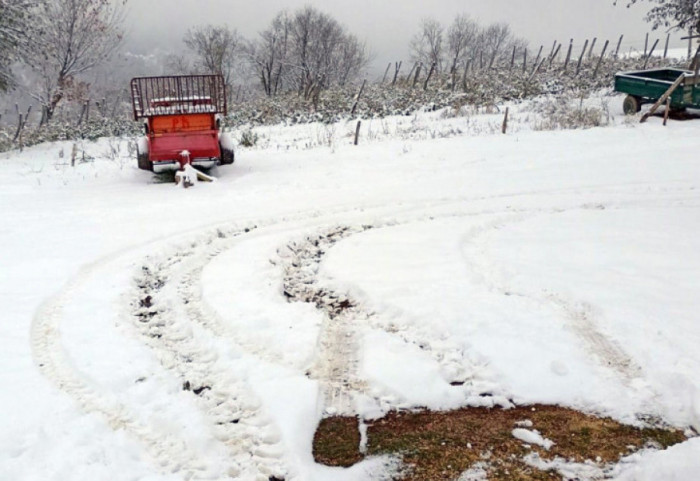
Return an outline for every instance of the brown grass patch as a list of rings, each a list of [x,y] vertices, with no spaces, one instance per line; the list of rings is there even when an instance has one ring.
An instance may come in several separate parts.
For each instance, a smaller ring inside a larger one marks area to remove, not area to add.
[[[601,464],[614,462],[650,443],[665,448],[686,439],[681,431],[653,428],[639,428],[621,424],[609,418],[599,418],[556,406],[536,405],[505,410],[499,409],[471,408],[448,412],[393,412],[381,419],[368,424],[367,455],[400,454],[407,470],[401,479],[410,481],[425,480],[454,480],[478,462],[487,462],[489,481],[521,481],[562,479],[557,473],[537,470],[522,461],[523,456],[536,451],[544,460],[559,457],[580,462],[590,460]],[[317,462],[333,466],[351,466],[363,458],[359,451],[358,418],[329,418],[322,421],[314,438],[314,455]],[[555,443],[549,451],[535,445],[528,447],[511,434],[517,423],[530,420],[533,428]]]

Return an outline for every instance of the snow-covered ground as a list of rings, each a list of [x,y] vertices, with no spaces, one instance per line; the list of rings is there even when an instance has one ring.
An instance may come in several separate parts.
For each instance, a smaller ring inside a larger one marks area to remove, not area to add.
[[[356,413],[371,419],[391,408],[425,406],[437,409],[530,402],[555,403],[633,423],[652,418],[693,432],[700,429],[700,254],[700,178],[698,122],[671,122],[665,129],[655,117],[642,126],[624,119],[616,97],[610,101],[612,126],[580,131],[535,132],[533,114],[515,107],[508,135],[500,135],[501,112],[426,113],[406,118],[365,121],[359,146],[352,146],[355,123],[259,128],[260,146],[238,151],[236,165],[213,172],[219,181],[182,190],[137,170],[126,141],[111,139],[79,145],[89,160],[70,167],[71,143],[58,143],[0,155],[0,303],[0,480],[159,480],[219,479],[376,480],[392,470],[387,459],[372,459],[347,470],[314,465],[311,451],[312,436],[323,413]],[[664,452],[645,451],[626,459],[615,471],[620,480],[692,480],[700,470],[700,443],[696,437]]]

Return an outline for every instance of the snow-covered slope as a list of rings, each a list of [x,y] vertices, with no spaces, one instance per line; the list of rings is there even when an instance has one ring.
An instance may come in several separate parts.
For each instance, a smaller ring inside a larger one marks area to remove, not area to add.
[[[185,190],[153,181],[150,174],[137,170],[125,141],[107,139],[82,145],[87,161],[70,167],[71,143],[53,144],[0,155],[0,301],[3,305],[0,326],[0,480],[133,480],[237,479],[362,480],[391,473],[389,460],[373,459],[346,471],[314,465],[310,446],[317,422],[324,413],[355,412],[370,418],[395,407],[427,406],[435,408],[534,402],[556,403],[633,422],[648,416],[682,428],[700,429],[700,302],[696,293],[700,288],[700,172],[697,122],[631,124],[613,108],[613,126],[581,131],[536,132],[528,129],[531,113],[515,111],[510,134],[500,135],[500,113],[447,118],[439,113],[376,122],[357,147],[350,144],[355,123],[260,129],[261,147],[237,152],[237,163],[214,172],[219,181]],[[683,479],[700,471],[698,443],[693,439],[666,452],[643,452],[617,469],[622,480]]]

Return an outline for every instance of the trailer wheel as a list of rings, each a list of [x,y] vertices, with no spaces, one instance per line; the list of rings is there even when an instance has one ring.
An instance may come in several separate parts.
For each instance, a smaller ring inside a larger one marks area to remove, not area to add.
[[[149,158],[149,145],[147,140],[144,136],[138,140],[137,145],[137,163],[139,169],[149,171],[153,171],[153,165]]]
[[[138,168],[142,170],[151,171],[153,171],[153,164],[150,162],[148,153],[139,153],[137,157],[138,163]]]
[[[623,110],[626,115],[632,115],[638,113],[641,109],[641,99],[638,97],[630,95],[627,95],[623,102]]]
[[[229,165],[234,163],[235,159],[235,155],[233,150],[231,149],[224,148],[223,146],[220,146],[221,153],[221,157],[220,162],[223,165]]]

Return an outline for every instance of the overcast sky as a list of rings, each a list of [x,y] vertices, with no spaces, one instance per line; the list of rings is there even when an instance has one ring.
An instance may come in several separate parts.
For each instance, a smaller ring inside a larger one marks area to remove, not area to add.
[[[375,70],[394,60],[408,60],[408,41],[417,30],[421,18],[431,16],[448,25],[457,14],[466,13],[481,23],[504,22],[509,23],[515,34],[528,40],[533,50],[542,44],[549,50],[554,40],[566,42],[572,37],[580,50],[585,38],[598,37],[599,42],[609,39],[615,43],[621,34],[625,35],[623,49],[643,48],[645,35],[651,29],[643,19],[649,5],[644,3],[628,9],[623,5],[613,6],[613,0],[333,0],[132,0],[129,4],[129,46],[139,44],[138,50],[145,53],[154,45],[166,50],[180,50],[182,34],[191,26],[203,24],[227,24],[235,28],[247,38],[254,38],[259,31],[267,27],[273,17],[283,9],[294,10],[305,5],[311,5],[331,15],[367,44],[375,59]],[[665,32],[657,31],[651,33],[651,39],[660,38],[661,49],[665,40]],[[679,33],[672,37],[674,46],[682,46]]]

